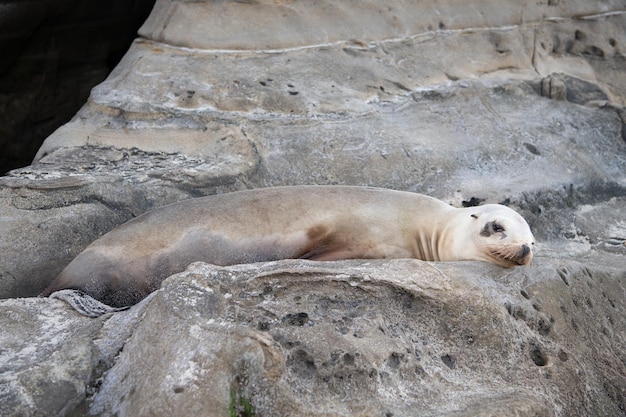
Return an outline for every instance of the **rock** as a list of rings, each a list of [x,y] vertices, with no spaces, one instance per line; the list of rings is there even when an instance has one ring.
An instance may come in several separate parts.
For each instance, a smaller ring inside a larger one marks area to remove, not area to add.
[[[0,335],[0,416],[60,416],[71,415],[83,401],[97,389],[103,373],[112,366],[117,356],[132,332],[146,305],[151,300],[152,295],[131,310],[94,319],[83,316],[70,309],[62,300],[37,298],[0,300],[0,323],[3,330]]]
[[[86,390],[92,372],[92,339],[101,323],[82,317],[67,309],[66,305],[59,301],[36,299],[3,300],[0,305],[0,320],[3,331],[0,335],[0,413],[7,416],[54,415],[67,415],[84,399]]]
[[[625,412],[624,353],[626,266],[626,210],[625,72],[626,16],[621,1],[532,3],[476,1],[459,8],[454,2],[381,3],[295,2],[177,2],[160,0],[133,45],[112,74],[94,90],[74,119],[46,139],[33,164],[0,177],[0,291],[4,333],[0,334],[0,402],[24,415],[275,415],[620,416]],[[17,297],[36,296],[79,251],[106,231],[154,207],[192,197],[256,187],[310,183],[369,185],[426,193],[457,206],[496,202],[512,206],[526,217],[539,241],[534,266],[507,270],[477,262],[438,264],[410,260],[319,263],[292,261],[219,268],[198,264],[166,281],[163,288],[137,307],[94,320],[78,316],[59,300]]]
[[[555,100],[566,100],[567,91],[566,86],[564,81],[558,77],[550,76],[543,79],[541,83],[541,95]]]
[[[290,260],[222,268],[196,262],[185,272],[169,278],[155,295],[129,310],[93,321],[79,316],[55,300],[29,300],[31,310],[48,317],[63,317],[66,340],[76,340],[90,328],[94,343],[83,340],[79,351],[93,351],[91,361],[83,359],[82,390],[56,393],[56,401],[86,399],[77,409],[88,415],[228,415],[246,409],[259,415],[327,415],[462,416],[485,415],[553,416],[620,415],[626,386],[622,377],[626,371],[620,357],[625,348],[622,334],[626,326],[626,303],[622,296],[626,275],[618,255],[607,255],[601,267],[589,267],[575,261],[538,258],[532,267],[507,270],[484,263],[429,263],[413,260],[319,262]],[[7,383],[6,397],[46,384],[34,369],[58,366],[55,356],[29,356],[21,361],[37,366],[21,372],[32,378],[23,384]],[[56,324],[32,333],[21,345],[28,351],[41,351],[40,343],[59,331]],[[3,313],[16,308],[13,300],[0,304]],[[45,405],[37,403],[25,415],[36,415]],[[9,349],[3,354],[8,361],[21,352]],[[76,364],[62,362],[63,369],[75,369]]]

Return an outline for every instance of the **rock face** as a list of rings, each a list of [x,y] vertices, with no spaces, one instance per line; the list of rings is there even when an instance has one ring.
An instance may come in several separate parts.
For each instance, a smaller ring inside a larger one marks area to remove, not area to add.
[[[2,412],[13,410],[24,416],[45,408],[61,416],[87,395],[90,399],[79,406],[73,415],[133,416],[138,415],[277,415],[351,415],[438,416],[515,415],[524,416],[619,415],[623,412],[624,338],[626,300],[621,293],[626,271],[602,267],[592,269],[578,262],[541,259],[531,268],[507,270],[483,263],[427,263],[415,260],[330,262],[286,261],[223,268],[199,263],[168,279],[161,290],[131,310],[95,320],[79,317],[59,300],[9,300],[0,304],[2,324],[27,345],[48,340],[27,357],[3,334],[4,358],[21,359],[2,375],[2,382],[21,396],[6,396]],[[27,335],[19,332],[29,324]],[[48,383],[52,374],[56,384]]]
[[[0,414],[25,415],[421,415],[617,416],[625,414],[626,254],[626,5],[623,1],[506,3],[485,0],[459,6],[454,2],[220,2],[158,1],[134,44],[112,74],[95,89],[75,118],[46,139],[33,164],[0,177],[0,284],[2,332],[0,336]],[[439,264],[414,261],[351,261],[323,264],[299,261],[219,268],[199,264],[165,282],[163,289],[131,310],[91,320],[77,315],[59,300],[28,298],[37,295],[72,258],[101,234],[148,209],[185,198],[255,187],[312,183],[370,185],[427,193],[458,206],[494,202],[510,205],[525,215],[540,244],[533,266],[508,270],[480,263]]]

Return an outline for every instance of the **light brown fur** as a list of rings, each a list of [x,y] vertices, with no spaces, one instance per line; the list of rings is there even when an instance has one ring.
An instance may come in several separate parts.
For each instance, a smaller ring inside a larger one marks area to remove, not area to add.
[[[61,289],[79,289],[99,300],[114,306],[125,306],[134,304],[159,287],[163,279],[182,270],[195,261],[226,265],[293,258],[332,260],[363,258],[414,258],[430,261],[483,260],[507,267],[529,263],[532,258],[531,247],[535,240],[527,224],[519,214],[504,206],[492,205],[458,209],[433,198],[419,194],[366,187],[334,186],[300,186],[258,189],[187,200],[159,208],[138,217],[116,228],[91,244],[64,269],[42,294],[47,295]],[[507,230],[499,232],[493,226],[494,222]]]

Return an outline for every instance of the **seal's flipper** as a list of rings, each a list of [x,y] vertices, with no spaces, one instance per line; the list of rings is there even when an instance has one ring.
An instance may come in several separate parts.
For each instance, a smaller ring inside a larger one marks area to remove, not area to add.
[[[128,309],[130,307],[124,307],[118,308],[112,307],[99,301],[85,293],[79,290],[71,289],[65,289],[54,292],[48,296],[50,298],[54,298],[62,300],[66,302],[81,314],[90,317],[98,317],[104,314],[121,311]]]

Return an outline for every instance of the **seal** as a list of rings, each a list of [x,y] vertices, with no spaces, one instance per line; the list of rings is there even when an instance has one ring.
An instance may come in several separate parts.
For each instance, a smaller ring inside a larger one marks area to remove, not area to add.
[[[531,263],[534,238],[526,221],[515,211],[505,206],[493,204],[466,208],[455,208],[437,199],[420,194],[376,188],[351,186],[295,186],[255,189],[186,200],[158,208],[135,218],[99,238],[78,255],[56,278],[41,295],[46,296],[60,290],[79,290],[100,301],[114,307],[128,306],[136,303],[158,288],[164,279],[183,270],[192,262],[201,261],[222,266],[285,259],[328,260],[390,258],[415,258],[428,261],[482,260],[506,267]]]

